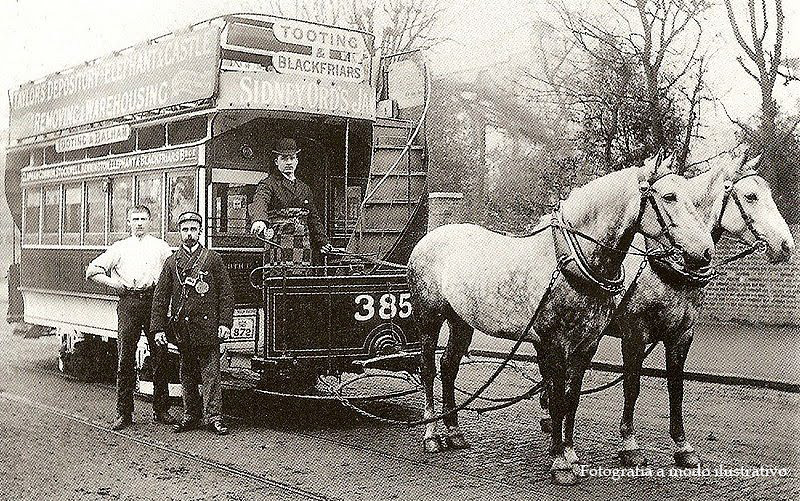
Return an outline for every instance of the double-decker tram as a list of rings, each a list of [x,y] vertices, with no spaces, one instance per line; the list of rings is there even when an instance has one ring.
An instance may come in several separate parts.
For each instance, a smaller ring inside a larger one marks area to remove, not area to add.
[[[223,367],[257,370],[266,382],[379,368],[414,371],[419,347],[411,322],[411,306],[403,270],[387,263],[403,264],[427,225],[424,113],[427,95],[424,66],[413,54],[381,59],[375,55],[372,35],[363,32],[263,15],[236,14],[213,19],[21,86],[11,93],[6,192],[12,214],[21,232],[19,280],[26,322],[61,336],[60,367],[87,378],[114,372],[117,297],[111,290],[83,278],[87,264],[112,243],[129,235],[125,210],[137,203],[151,208],[151,232],[178,247],[177,216],[187,209],[204,215],[204,244],[222,255],[234,284],[236,305],[233,333],[223,344]],[[270,245],[250,234],[253,198],[257,185],[274,167],[272,148],[278,138],[294,138],[300,150],[297,177],[309,185],[328,239],[342,251],[332,255],[313,254],[313,262],[272,264]],[[148,358],[144,336],[137,356],[141,391],[148,392]]]

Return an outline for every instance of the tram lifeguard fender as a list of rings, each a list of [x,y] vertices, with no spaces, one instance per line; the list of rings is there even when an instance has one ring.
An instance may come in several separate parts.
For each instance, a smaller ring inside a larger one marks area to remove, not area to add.
[[[13,154],[7,155],[7,162],[5,168],[5,190],[6,201],[15,224],[17,228],[21,228],[22,201],[22,190],[20,189],[21,175],[21,169],[23,166],[23,157],[25,160],[24,165],[27,166],[28,159],[27,155]]]
[[[18,263],[13,263],[9,266],[8,273],[8,297],[7,324],[22,322],[24,317],[24,304],[22,295],[19,290],[20,280],[20,271]]]

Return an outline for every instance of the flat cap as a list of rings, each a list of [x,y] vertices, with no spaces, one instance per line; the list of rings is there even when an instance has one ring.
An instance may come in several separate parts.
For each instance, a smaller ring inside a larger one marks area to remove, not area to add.
[[[202,225],[202,217],[199,213],[192,211],[186,211],[181,213],[178,219],[178,225],[184,222],[190,221],[194,221],[201,225]]]

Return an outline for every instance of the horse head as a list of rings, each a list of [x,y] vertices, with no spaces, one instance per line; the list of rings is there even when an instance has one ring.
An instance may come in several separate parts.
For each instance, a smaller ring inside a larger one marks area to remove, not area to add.
[[[773,199],[770,188],[765,180],[758,174],[757,169],[761,163],[762,157],[760,155],[750,160],[742,162],[726,173],[723,201],[717,225],[724,230],[751,244],[761,241],[765,244],[768,257],[773,262],[787,261],[794,250],[795,244],[792,235],[786,222],[779,212]]]
[[[672,251],[679,251],[687,268],[694,271],[703,271],[708,269],[713,255],[714,245],[708,228],[695,207],[690,187],[686,178],[673,172],[674,156],[663,159],[660,155],[647,160],[638,172],[641,201],[638,230],[644,235],[655,240]]]

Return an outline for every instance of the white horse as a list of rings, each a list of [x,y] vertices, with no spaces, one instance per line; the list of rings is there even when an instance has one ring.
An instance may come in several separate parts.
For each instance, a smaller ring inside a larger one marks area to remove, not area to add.
[[[470,345],[474,328],[495,337],[514,339],[524,336],[537,350],[540,369],[547,381],[552,403],[553,427],[550,455],[554,458],[550,476],[555,484],[574,484],[579,480],[572,467],[577,459],[573,446],[574,422],[583,378],[613,308],[613,292],[620,279],[622,260],[637,230],[652,236],[669,234],[690,267],[700,268],[709,265],[713,248],[711,236],[699,218],[689,198],[687,181],[681,176],[663,172],[670,162],[648,160],[642,168],[629,168],[608,174],[574,190],[561,207],[563,225],[587,234],[601,244],[572,242],[572,258],[557,262],[568,236],[557,231],[519,238],[505,236],[471,224],[448,225],[437,228],[420,240],[413,250],[408,265],[408,279],[423,348],[422,377],[426,395],[425,418],[435,419],[433,384],[435,376],[435,353],[440,327],[447,319],[450,333],[441,364],[445,439],[451,448],[469,447],[459,428],[454,395],[454,384],[461,359]],[[436,420],[427,424],[423,442],[426,452],[438,452],[442,447],[436,434]],[[564,275],[551,284],[551,276],[559,266]],[[577,276],[572,266],[577,263],[586,276]]]
[[[700,458],[685,437],[682,409],[684,364],[693,338],[693,327],[703,300],[703,290],[707,281],[697,280],[673,272],[670,265],[654,260],[643,273],[626,301],[615,312],[605,334],[622,338],[624,373],[624,406],[620,427],[622,442],[620,458],[625,466],[643,466],[647,461],[636,440],[633,421],[635,404],[639,394],[641,371],[646,344],[664,342],[670,410],[670,434],[675,444],[674,460],[677,465],[683,467],[696,467],[700,462]],[[795,246],[790,230],[773,201],[770,189],[764,179],[755,173],[758,157],[747,163],[731,162],[721,165],[688,180],[691,197],[706,226],[716,241],[724,231],[753,245],[759,239],[766,244],[767,255],[773,263],[788,260]],[[635,260],[630,266],[639,267]]]

